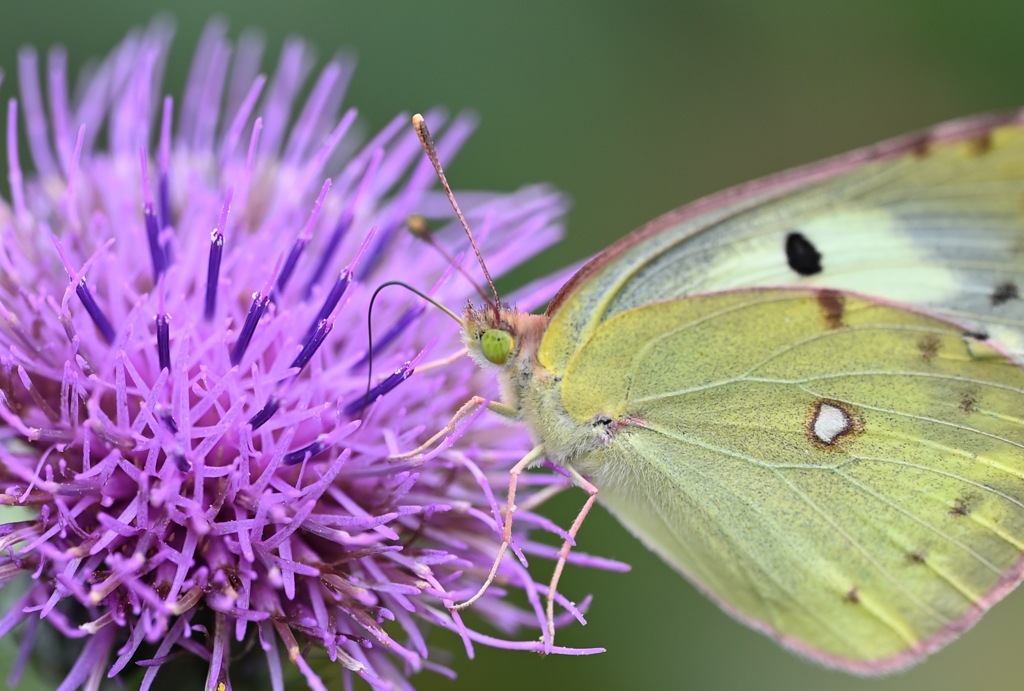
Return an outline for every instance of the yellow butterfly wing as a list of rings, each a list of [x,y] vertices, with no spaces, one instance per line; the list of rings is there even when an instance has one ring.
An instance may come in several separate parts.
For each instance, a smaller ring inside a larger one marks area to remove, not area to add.
[[[535,361],[514,366],[507,387],[552,459],[582,471],[599,489],[599,499],[633,532],[736,616],[824,663],[870,674],[907,665],[956,636],[1020,580],[1024,517],[1024,433],[1021,428],[1024,346],[1024,134],[1019,113],[958,121],[720,193],[655,220],[612,246],[580,270],[551,302]]]
[[[644,542],[733,614],[824,664],[873,673],[907,665],[956,636],[1020,579],[1024,531],[1024,370],[950,323],[891,306],[827,292],[761,290],[727,292],[651,304],[618,313],[598,326],[561,375],[562,414],[579,426],[605,426],[605,441],[570,462],[599,486],[599,499]]]
[[[1024,361],[1024,213],[1024,114],[986,115],[957,121],[728,190],[664,215],[605,250],[566,284],[547,310],[553,321],[539,353],[541,365],[553,370],[563,369],[581,344],[605,320],[622,311],[669,297],[749,286],[820,286],[864,293],[922,308],[958,320],[964,327],[999,341],[1020,361]]]

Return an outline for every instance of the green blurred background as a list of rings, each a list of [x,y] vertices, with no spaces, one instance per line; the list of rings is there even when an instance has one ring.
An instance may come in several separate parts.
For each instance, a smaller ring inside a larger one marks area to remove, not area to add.
[[[877,0],[827,4],[816,0],[645,2],[615,3],[586,0],[487,2],[462,1],[428,3],[254,2],[183,2],[163,8],[178,24],[167,89],[178,92],[202,25],[215,13],[228,18],[234,35],[248,25],[265,31],[272,56],[286,34],[305,36],[326,56],[340,48],[354,49],[360,63],[346,103],[358,106],[369,131],[381,126],[397,111],[425,109],[436,104],[479,112],[483,124],[458,159],[445,165],[456,188],[511,189],[533,181],[550,181],[574,199],[567,242],[532,263],[536,276],[588,255],[656,215],[716,189],[956,116],[1024,104],[1024,4],[1001,1]],[[729,619],[627,535],[611,518],[599,510],[582,529],[582,549],[633,563],[629,574],[598,574],[571,569],[562,582],[568,596],[596,595],[588,627],[567,630],[559,643],[608,648],[597,658],[564,658],[478,649],[476,661],[466,661],[455,639],[439,633],[434,640],[454,651],[457,683],[425,673],[413,681],[421,688],[545,688],[576,684],[579,688],[940,689],[1017,689],[1024,677],[1024,593],[1013,594],[957,643],[909,672],[869,682],[817,669]],[[0,66],[7,74],[0,95],[5,100],[14,94],[15,55],[20,44],[67,45],[72,67],[106,52],[129,28],[147,22],[161,10],[157,3],[123,2],[6,4],[0,10]],[[567,526],[585,495],[569,491],[551,505],[550,514]]]

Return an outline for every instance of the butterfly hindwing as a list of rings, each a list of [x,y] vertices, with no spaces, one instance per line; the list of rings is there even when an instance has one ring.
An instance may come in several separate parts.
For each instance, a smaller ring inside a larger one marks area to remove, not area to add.
[[[1024,373],[1005,356],[946,321],[881,303],[832,292],[793,290],[734,291],[651,304],[619,313],[599,326],[564,371],[561,393],[565,412],[581,424],[604,418],[619,422],[607,442],[573,464],[600,488],[599,499],[634,533],[732,613],[821,662],[869,673],[908,664],[961,631],[1020,578],[1024,528]]]

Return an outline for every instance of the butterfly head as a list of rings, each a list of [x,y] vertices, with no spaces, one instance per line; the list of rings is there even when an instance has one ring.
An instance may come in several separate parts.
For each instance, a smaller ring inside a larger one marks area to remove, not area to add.
[[[480,309],[469,303],[464,312],[462,322],[462,340],[473,358],[483,369],[506,369],[525,354],[532,354],[536,349],[536,345],[543,330],[541,325],[535,322],[544,318],[540,316],[527,314],[506,305],[501,305],[496,308],[492,305],[487,305]]]
[[[513,310],[503,306],[496,309],[489,305],[480,310],[470,303],[464,311],[463,318],[462,339],[473,359],[483,368],[502,368],[513,359],[518,345],[515,331],[507,315],[514,314]]]

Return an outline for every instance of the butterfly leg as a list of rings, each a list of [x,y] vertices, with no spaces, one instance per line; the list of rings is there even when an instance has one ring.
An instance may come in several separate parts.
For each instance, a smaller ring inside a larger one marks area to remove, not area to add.
[[[458,611],[467,608],[479,599],[486,591],[495,579],[497,571],[504,556],[511,543],[513,514],[516,508],[514,502],[518,478],[523,471],[543,455],[543,447],[539,445],[532,449],[519,461],[514,465],[510,471],[508,495],[504,515],[502,541],[492,566],[484,583],[475,594],[465,601],[452,605],[451,609]]]
[[[460,361],[467,356],[468,350],[463,348],[450,355],[440,359],[421,364],[416,366],[416,372],[420,373],[452,364],[454,362]]]
[[[507,418],[514,419],[517,415],[517,411],[509,406],[493,401],[489,401],[479,396],[473,396],[457,411],[446,425],[422,444],[411,451],[389,456],[390,460],[401,460],[411,458],[425,451],[452,432],[461,420],[475,410],[478,406],[486,404],[489,409]]]
[[[576,536],[586,517],[596,500],[599,489],[590,482],[571,466],[566,466],[574,483],[588,493],[589,496],[568,531],[568,538],[564,541],[559,553],[559,557],[554,569],[548,590],[546,602],[546,619],[548,631],[548,640],[553,642],[554,636],[554,603],[558,584],[570,552],[575,543]]]

